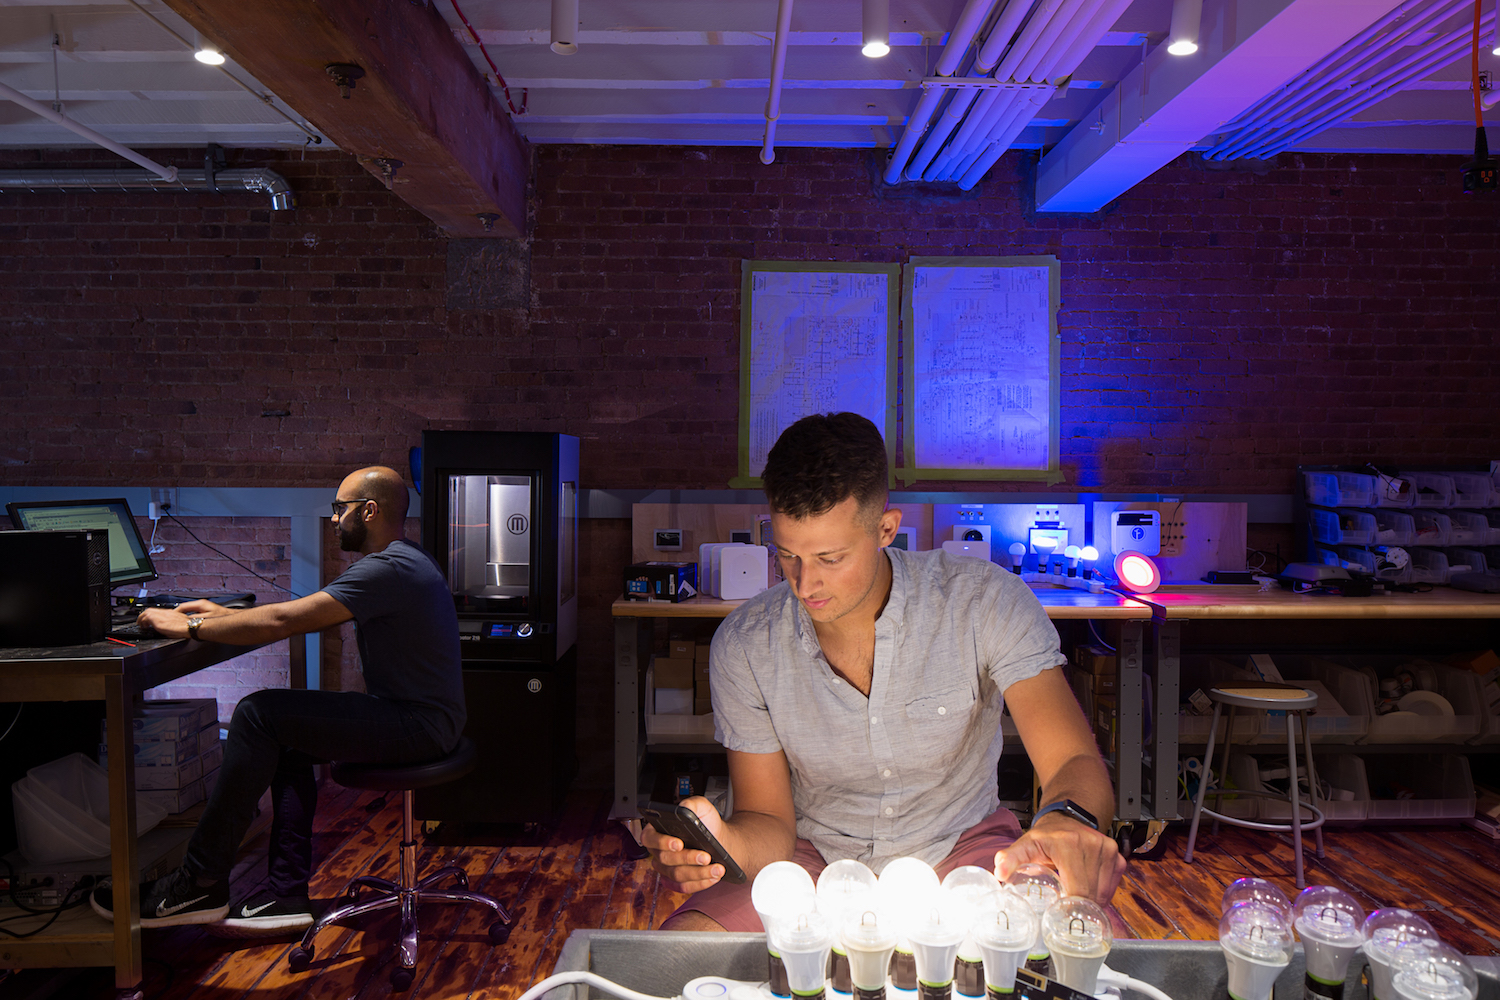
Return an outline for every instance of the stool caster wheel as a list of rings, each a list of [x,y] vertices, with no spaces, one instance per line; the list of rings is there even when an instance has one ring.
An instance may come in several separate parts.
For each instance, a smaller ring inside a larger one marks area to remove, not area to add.
[[[343,894],[346,902],[350,904],[355,903],[358,899],[360,892],[359,887],[351,885],[347,887]]]
[[[290,971],[297,973],[305,971],[310,967],[312,953],[306,948],[299,946],[292,949],[288,954],[287,960]]]
[[[502,945],[506,943],[511,933],[511,926],[497,920],[496,922],[490,925],[488,932],[489,940],[492,945]]]
[[[391,987],[393,991],[401,992],[407,990],[412,986],[414,979],[414,969],[399,968],[391,975]]]

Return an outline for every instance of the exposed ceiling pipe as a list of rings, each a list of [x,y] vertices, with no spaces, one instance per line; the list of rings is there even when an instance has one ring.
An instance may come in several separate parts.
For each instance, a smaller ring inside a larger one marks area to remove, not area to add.
[[[213,172],[211,178],[202,170],[179,170],[171,181],[149,171],[120,169],[61,170],[0,170],[0,191],[75,190],[106,191],[222,191],[242,190],[270,194],[272,210],[293,209],[295,200],[292,188],[283,176],[266,169],[233,169]]]
[[[1058,60],[1048,71],[1049,79],[1055,79],[1071,74],[1098,43],[1105,33],[1109,31],[1130,6],[1132,0],[1109,0],[1076,38],[1066,47]]]
[[[792,10],[794,0],[779,0],[777,25],[773,49],[770,88],[765,114],[766,124],[760,159],[763,164],[769,165],[775,160],[774,143],[776,124],[780,111],[780,101]]]
[[[0,95],[100,146],[142,167],[168,182],[173,181],[177,175],[176,168],[162,165],[126,147],[56,111],[46,105],[36,101],[10,86],[0,83]]]
[[[1330,125],[1377,103],[1402,85],[1456,58],[1467,44],[1470,28],[1464,27],[1423,45],[1411,55],[1383,68],[1367,79],[1359,79],[1360,75],[1372,71],[1395,46],[1388,43],[1375,48],[1345,44],[1291,84],[1225,127],[1232,134],[1205,152],[1205,158],[1224,159],[1246,156],[1266,158]],[[1386,37],[1387,43],[1428,35],[1439,23],[1468,8],[1469,0],[1449,0],[1423,11]],[[1389,16],[1381,21],[1388,24],[1394,19]],[[1495,22],[1491,13],[1487,23]]]
[[[926,131],[938,106],[944,97],[944,88],[933,86],[925,88],[917,105],[909,117],[901,138],[889,158],[884,176],[885,183],[892,184],[899,182],[915,147]],[[968,0],[935,67],[935,75],[941,77],[952,76],[968,49],[975,35],[998,0]],[[1012,4],[1020,4],[1023,0],[1012,0]],[[1032,0],[1024,0],[1028,7]],[[973,101],[973,95],[968,95],[968,100]]]
[[[1057,66],[1064,63],[1066,55],[1072,50],[1076,41],[1088,31],[1108,4],[1108,0],[1095,0],[1095,2],[1081,8],[1042,60],[1032,68],[1027,78],[1033,81],[1051,81]],[[1101,33],[1113,25],[1115,18],[1101,29]],[[1067,64],[1076,69],[1077,61]],[[1121,6],[1121,10],[1128,6],[1128,1]]]
[[[965,89],[954,94],[942,118],[937,122],[903,170],[904,176],[910,179],[926,179],[931,160],[936,156],[955,127],[968,117],[973,117],[972,107],[989,107],[994,101],[995,91],[980,92]],[[972,78],[987,77],[994,68],[1002,47],[989,44],[997,35],[1009,39],[1032,6],[1035,0],[1011,0],[983,42],[967,75]]]
[[[1014,117],[997,132],[988,149],[966,169],[959,179],[959,187],[964,190],[971,190],[1007,150],[1011,143],[1046,101],[1051,99],[1053,91],[1029,91],[1022,94]]]

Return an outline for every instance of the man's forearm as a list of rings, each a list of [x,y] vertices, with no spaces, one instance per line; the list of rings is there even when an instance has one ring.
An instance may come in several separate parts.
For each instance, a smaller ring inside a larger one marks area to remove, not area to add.
[[[1115,814],[1115,801],[1114,790],[1103,762],[1097,754],[1079,754],[1066,761],[1041,791],[1043,804],[1063,799],[1070,799],[1090,812],[1097,818],[1102,829],[1107,832]]]
[[[784,821],[770,814],[736,811],[731,819],[725,822],[724,835],[721,842],[730,855],[752,880],[761,869],[775,861],[791,859],[795,846],[795,828],[788,829]]]

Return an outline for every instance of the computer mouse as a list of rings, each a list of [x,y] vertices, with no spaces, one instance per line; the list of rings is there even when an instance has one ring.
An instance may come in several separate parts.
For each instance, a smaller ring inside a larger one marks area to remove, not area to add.
[[[239,597],[231,600],[226,600],[221,606],[232,609],[244,609],[254,606],[254,597],[248,598]]]

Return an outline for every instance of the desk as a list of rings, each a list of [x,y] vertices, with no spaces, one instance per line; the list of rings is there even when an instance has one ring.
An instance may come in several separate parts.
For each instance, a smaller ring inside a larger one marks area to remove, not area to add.
[[[1153,611],[1149,605],[1111,593],[1093,594],[1070,588],[1041,585],[1032,587],[1051,620],[1085,619],[1118,621],[1121,628],[1118,708],[1119,734],[1115,773],[1117,819],[1130,822],[1175,816],[1177,675],[1150,674],[1154,684],[1155,723],[1152,728],[1152,769],[1163,773],[1170,762],[1170,779],[1156,773],[1146,777],[1158,798],[1167,797],[1166,813],[1147,808],[1143,798],[1143,745],[1142,686],[1149,676],[1145,672],[1144,631]],[[641,712],[641,680],[651,653],[655,619],[722,619],[744,602],[695,597],[680,603],[616,600],[611,609],[615,624],[615,793],[610,818],[626,820],[638,817],[640,769],[646,749]]]
[[[253,646],[231,646],[185,639],[145,639],[133,647],[107,642],[68,647],[16,648],[0,650],[0,701],[104,701],[106,706],[112,873],[120,917],[113,924],[100,918],[86,905],[65,913],[43,934],[27,939],[0,938],[0,967],[70,967],[114,965],[120,996],[139,996],[142,968],[139,913],[133,742],[130,723],[135,701],[143,691],[252,650]],[[305,686],[305,672],[300,679],[293,674],[294,686]]]

